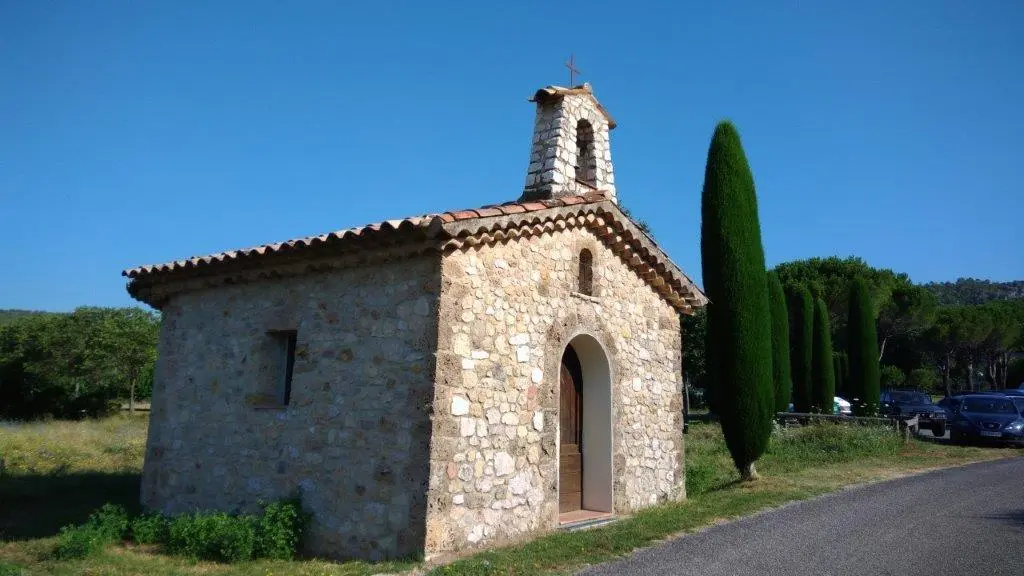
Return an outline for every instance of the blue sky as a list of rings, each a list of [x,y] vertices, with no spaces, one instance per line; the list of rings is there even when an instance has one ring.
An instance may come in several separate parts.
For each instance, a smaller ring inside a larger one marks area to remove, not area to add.
[[[541,85],[567,82],[562,63],[570,53],[620,126],[611,135],[619,197],[636,215],[648,221],[663,248],[699,281],[699,201],[707,146],[716,121],[730,117],[740,129],[757,184],[768,264],[809,256],[856,255],[924,282],[969,276],[1003,280],[1024,278],[1024,192],[1024,105],[1024,2],[721,2],[440,2],[36,2],[0,0],[0,303],[0,307],[69,310],[78,305],[130,305],[120,273],[123,268],[287,239],[391,218],[514,200],[523,186],[534,110],[526,100]]]

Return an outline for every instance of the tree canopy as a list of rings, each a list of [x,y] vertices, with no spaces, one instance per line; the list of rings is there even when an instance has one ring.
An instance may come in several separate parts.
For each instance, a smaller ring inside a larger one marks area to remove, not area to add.
[[[802,376],[810,373],[810,330],[813,293],[826,303],[839,373],[832,376],[846,388],[853,368],[852,361],[844,370],[844,362],[851,346],[848,325],[850,315],[848,286],[856,278],[862,279],[869,295],[878,343],[878,361],[887,366],[886,381],[944,391],[948,394],[992,388],[1015,387],[1013,362],[1024,355],[1024,298],[1012,298],[1024,291],[1024,281],[1004,282],[964,279],[954,282],[914,285],[906,274],[872,267],[858,257],[827,257],[781,263],[774,268],[786,290],[790,333],[790,359],[793,402],[798,412],[810,409],[803,399],[804,389],[810,394],[810,379]],[[801,303],[800,290],[808,290],[807,303]],[[698,347],[704,341],[691,335],[690,343]],[[687,356],[702,358],[700,351],[690,351]],[[695,323],[692,328],[697,331],[702,327]]]
[[[835,347],[840,350],[846,350],[846,324],[848,316],[848,297],[850,283],[856,278],[863,278],[868,288],[878,324],[878,332],[880,340],[880,357],[884,358],[886,344],[889,339],[904,336],[918,336],[933,323],[937,309],[937,301],[934,295],[924,287],[913,284],[908,275],[887,269],[874,268],[858,257],[839,258],[829,257],[793,261],[777,265],[775,269],[784,285],[802,285],[807,287],[815,298],[821,298],[826,304]]]
[[[148,396],[151,386],[159,322],[156,315],[138,308],[108,308],[82,307],[69,314],[39,314],[21,315],[0,328],[0,417],[26,419],[48,416],[69,417],[98,414],[108,410],[111,400],[129,397],[136,387],[141,396]]]

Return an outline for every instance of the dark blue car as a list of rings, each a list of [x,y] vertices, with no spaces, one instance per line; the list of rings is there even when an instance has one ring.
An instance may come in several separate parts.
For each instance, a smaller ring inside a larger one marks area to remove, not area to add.
[[[1012,398],[1003,395],[983,394],[967,394],[955,399],[959,401],[953,406],[950,424],[952,441],[960,443],[987,442],[1024,446],[1024,418]]]

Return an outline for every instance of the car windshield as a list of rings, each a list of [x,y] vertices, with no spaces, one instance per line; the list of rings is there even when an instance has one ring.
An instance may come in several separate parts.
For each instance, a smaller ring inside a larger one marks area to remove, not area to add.
[[[1024,397],[1016,397],[1011,400],[1017,409],[1018,412],[1022,415],[1024,415]]]
[[[931,398],[927,394],[910,392],[892,392],[890,395],[893,402],[897,403],[916,404],[931,404]]]
[[[1011,414],[1018,413],[1016,408],[1010,400],[1005,398],[968,398],[963,400],[962,412],[997,414]]]

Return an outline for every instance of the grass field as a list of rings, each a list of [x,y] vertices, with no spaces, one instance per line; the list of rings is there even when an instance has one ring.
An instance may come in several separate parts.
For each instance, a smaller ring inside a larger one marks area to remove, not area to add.
[[[546,535],[531,542],[486,552],[432,570],[436,574],[471,575],[494,574],[564,574],[585,564],[603,562],[673,535],[693,531],[725,519],[740,516],[859,483],[889,478],[926,469],[1014,455],[1021,451],[957,447],[918,441],[904,443],[888,430],[827,425],[779,431],[758,466],[764,478],[756,483],[739,483],[717,424],[693,424],[686,438],[687,502],[652,508],[603,529]],[[4,460],[4,471],[0,477],[0,576],[45,574],[264,575],[333,575],[358,576],[425,568],[409,563],[340,563],[312,560],[290,562],[264,561],[233,565],[200,562],[164,555],[152,548],[116,545],[97,557],[63,562],[54,559],[55,535],[62,525],[81,522],[104,502],[119,503],[136,510],[147,420],[145,416],[121,416],[101,421],[0,424],[0,454]]]

